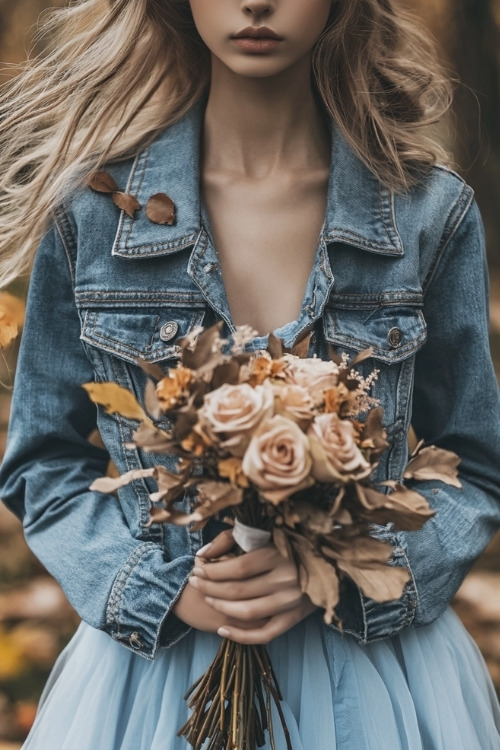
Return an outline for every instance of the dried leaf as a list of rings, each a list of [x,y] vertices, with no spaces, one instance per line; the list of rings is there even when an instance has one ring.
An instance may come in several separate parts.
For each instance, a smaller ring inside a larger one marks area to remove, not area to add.
[[[98,383],[93,382],[82,385],[93,402],[104,407],[107,413],[112,414],[116,413],[125,418],[142,421],[151,426],[154,426],[151,420],[147,415],[142,407],[132,393],[126,389],[113,382]]]
[[[433,446],[428,446],[418,450],[411,459],[407,466],[403,475],[405,479],[426,480],[437,480],[458,488],[463,487],[458,478],[458,466],[461,460],[459,456],[452,452]]]
[[[135,361],[147,375],[155,381],[159,381],[165,377],[165,373],[159,365],[154,363],[147,362],[146,360],[140,358]]]
[[[157,420],[161,417],[163,412],[161,403],[156,394],[156,387],[152,380],[148,379],[145,389],[144,396],[144,402],[146,410],[153,418]]]
[[[129,194],[118,191],[114,192],[112,198],[114,203],[119,209],[124,211],[129,217],[133,219],[136,211],[141,210],[141,205],[138,201],[136,197]]]
[[[380,565],[386,565],[392,557],[393,551],[392,545],[388,543],[360,533],[355,537],[350,538],[343,534],[330,537],[321,548],[322,553],[329,558],[336,560],[340,560],[364,568],[380,567]]]
[[[148,451],[163,453],[171,452],[172,438],[170,434],[153,426],[142,423],[133,434],[134,443],[132,447],[138,447]]]
[[[6,348],[17,336],[20,328],[23,325],[25,308],[24,303],[22,300],[6,292],[0,292],[0,348]]]
[[[104,171],[99,171],[93,174],[88,184],[91,189],[97,192],[108,194],[111,194],[120,190],[114,179],[110,174]]]
[[[300,358],[308,358],[309,349],[311,338],[311,334],[307,333],[303,338],[296,343],[294,347],[293,346],[289,353]]]
[[[232,457],[220,460],[218,463],[218,472],[220,477],[227,479],[235,486],[245,488],[249,488],[249,481],[243,472],[242,467],[242,459],[235,457]]]
[[[284,348],[282,339],[276,337],[274,333],[270,332],[268,336],[268,345],[267,350],[273,359],[279,359],[283,356],[284,352]]]
[[[370,446],[371,452],[371,458],[375,459],[383,453],[389,446],[386,430],[383,426],[383,411],[382,407],[376,407],[368,413],[361,436],[361,444],[364,446]]]
[[[371,517],[374,522],[381,524],[392,523],[396,530],[403,530],[414,531],[419,530],[428,519],[432,518],[435,514],[424,497],[415,491],[395,482],[385,482],[386,485],[395,488],[393,492],[385,496],[385,502],[383,507],[373,512]]]
[[[362,362],[372,357],[373,353],[373,348],[371,347],[360,352],[350,361],[348,365],[348,369],[352,369]]]
[[[99,478],[92,483],[89,490],[100,492],[106,494],[110,494],[138,479],[142,479],[148,477],[153,477],[155,470],[151,468],[149,469],[132,470],[116,478],[108,477],[103,477]]]
[[[337,561],[338,567],[352,579],[361,590],[364,595],[377,602],[381,603],[395,600],[401,598],[405,585],[410,578],[410,574],[406,568],[397,567],[393,567],[386,565],[375,568],[363,568],[342,559]]]
[[[175,204],[171,198],[165,193],[156,193],[148,201],[146,208],[146,214],[150,221],[157,224],[171,226],[175,224],[176,216],[176,209]]]
[[[278,526],[274,526],[272,532],[273,543],[283,557],[287,560],[293,560],[293,554],[291,545],[287,536],[284,530]]]
[[[325,609],[324,618],[325,623],[329,624],[335,619],[335,608],[339,601],[339,579],[334,565],[328,562],[315,551],[311,543],[304,537],[295,534],[291,537],[293,549],[299,560],[299,578],[302,591],[307,594],[314,604]]]
[[[187,336],[178,340],[177,343],[182,349],[181,359],[183,366],[194,370],[198,370],[212,361],[214,367],[225,360],[220,358],[221,344],[221,332],[223,323],[222,321],[206,329],[198,336],[193,350],[187,348],[193,344]]]

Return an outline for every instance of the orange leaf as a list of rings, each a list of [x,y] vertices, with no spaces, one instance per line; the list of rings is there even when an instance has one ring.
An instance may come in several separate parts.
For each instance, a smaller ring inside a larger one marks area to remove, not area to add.
[[[175,224],[176,216],[176,209],[175,204],[171,198],[165,193],[159,193],[152,196],[148,201],[146,208],[146,215],[153,223],[171,226]]]
[[[131,392],[114,382],[100,383],[91,382],[83,385],[91,400],[95,403],[103,406],[108,414],[118,413],[123,417],[144,422],[150,426],[154,426],[151,419],[147,415],[142,407]]]
[[[6,292],[0,292],[0,349],[7,346],[18,336],[19,328],[23,326],[25,306],[22,300]]]

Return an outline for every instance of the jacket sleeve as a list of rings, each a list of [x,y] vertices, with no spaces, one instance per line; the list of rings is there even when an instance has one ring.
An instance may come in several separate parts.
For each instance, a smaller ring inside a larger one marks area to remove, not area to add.
[[[48,231],[37,253],[29,290],[26,318],[15,380],[7,448],[0,472],[0,494],[7,506],[23,520],[27,543],[52,575],[59,581],[69,600],[81,618],[147,658],[153,658],[160,646],[169,646],[190,630],[170,612],[193,568],[193,557],[187,555],[168,562],[160,545],[134,538],[116,497],[88,491],[92,481],[106,473],[109,457],[106,451],[92,445],[87,439],[96,424],[96,412],[81,385],[93,380],[94,374],[80,340],[81,327],[74,299],[70,255],[55,225]]]
[[[380,605],[352,591],[345,614],[345,628],[364,643],[391,636],[412,624],[419,626],[431,623],[441,615],[458,589],[471,566],[500,527],[500,402],[498,385],[491,359],[488,336],[488,277],[482,224],[477,205],[473,201],[452,236],[445,242],[428,277],[424,291],[424,315],[427,325],[427,341],[416,357],[413,402],[412,424],[419,440],[456,452],[460,457],[459,477],[463,486],[458,489],[439,482],[416,482],[414,486],[438,513],[417,532],[396,533],[395,564],[409,567],[411,579],[401,600]]]

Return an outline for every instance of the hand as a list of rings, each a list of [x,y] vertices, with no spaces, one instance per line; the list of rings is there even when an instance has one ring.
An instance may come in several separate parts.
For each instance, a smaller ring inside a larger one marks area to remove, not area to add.
[[[276,548],[272,545],[235,557],[211,563],[210,559],[217,557],[232,548],[234,541],[230,530],[220,534],[196,564],[189,585],[204,597],[204,603],[228,620],[217,628],[219,635],[244,644],[265,644],[286,631],[317,609],[307,596],[303,594],[299,586],[297,569],[294,563],[283,558]]]

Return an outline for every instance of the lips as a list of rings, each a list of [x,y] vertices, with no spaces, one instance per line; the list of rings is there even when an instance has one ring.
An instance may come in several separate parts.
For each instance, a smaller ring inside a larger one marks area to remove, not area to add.
[[[269,40],[281,41],[283,38],[271,29],[266,27],[256,27],[248,26],[232,36],[233,39],[246,39]]]

